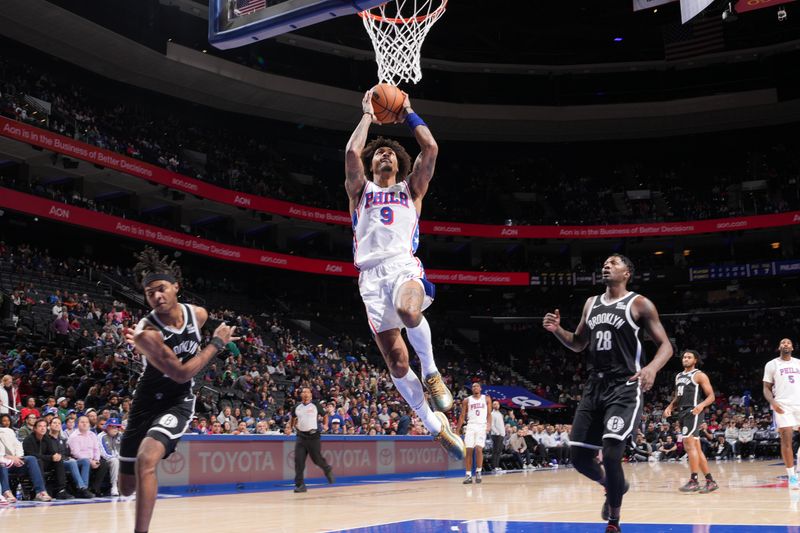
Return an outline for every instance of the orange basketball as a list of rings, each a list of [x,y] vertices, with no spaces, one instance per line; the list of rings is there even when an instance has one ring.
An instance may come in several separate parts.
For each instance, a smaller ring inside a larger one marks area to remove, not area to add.
[[[405,98],[404,94],[400,89],[395,86],[383,83],[380,83],[373,88],[372,104],[376,119],[383,124],[395,122],[402,111]]]

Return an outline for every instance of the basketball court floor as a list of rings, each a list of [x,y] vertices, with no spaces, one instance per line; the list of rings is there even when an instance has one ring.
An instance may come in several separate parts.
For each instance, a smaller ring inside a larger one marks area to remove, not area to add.
[[[307,494],[295,494],[289,481],[267,491],[191,496],[166,495],[158,500],[150,532],[195,533],[201,531],[406,533],[429,532],[510,533],[533,531],[556,533],[604,532],[599,512],[603,499],[602,490],[568,467],[556,470],[512,472],[485,476],[482,485],[461,485],[462,476],[412,478],[400,480],[348,480],[341,471],[342,482],[332,486],[310,480]],[[670,463],[625,465],[626,475],[633,486],[624,501],[622,531],[627,532],[711,532],[800,533],[800,491],[788,491],[783,464],[773,461],[711,463],[720,490],[707,495],[678,493],[678,488],[689,476],[685,463]],[[110,499],[91,503],[20,504],[0,509],[1,531],[49,531],[90,533],[127,532],[133,531],[134,504],[132,500]]]

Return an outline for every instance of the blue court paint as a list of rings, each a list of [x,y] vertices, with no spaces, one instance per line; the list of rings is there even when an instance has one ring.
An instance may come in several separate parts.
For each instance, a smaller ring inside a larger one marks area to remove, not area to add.
[[[526,533],[530,532],[545,533],[598,533],[604,530],[605,523],[574,523],[470,520],[471,521],[439,520],[412,520],[403,522],[354,529],[338,530],[334,533],[431,533],[435,532],[472,533]],[[624,523],[620,525],[625,533],[695,533],[699,531],[706,533],[796,533],[797,526],[694,525],[652,524],[632,524]]]

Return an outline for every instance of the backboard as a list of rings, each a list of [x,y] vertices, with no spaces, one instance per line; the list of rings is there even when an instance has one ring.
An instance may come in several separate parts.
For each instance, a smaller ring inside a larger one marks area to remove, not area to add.
[[[235,48],[345,15],[353,15],[381,4],[387,0],[209,0],[209,43],[219,49]]]

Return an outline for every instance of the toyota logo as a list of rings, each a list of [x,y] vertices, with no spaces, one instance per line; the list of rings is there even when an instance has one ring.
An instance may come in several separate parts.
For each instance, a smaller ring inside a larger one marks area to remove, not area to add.
[[[179,452],[175,452],[172,454],[162,462],[164,471],[168,474],[175,475],[183,471],[186,463],[185,457]]]
[[[379,461],[381,465],[386,466],[390,465],[393,460],[392,452],[388,449],[382,449],[379,455]]]

